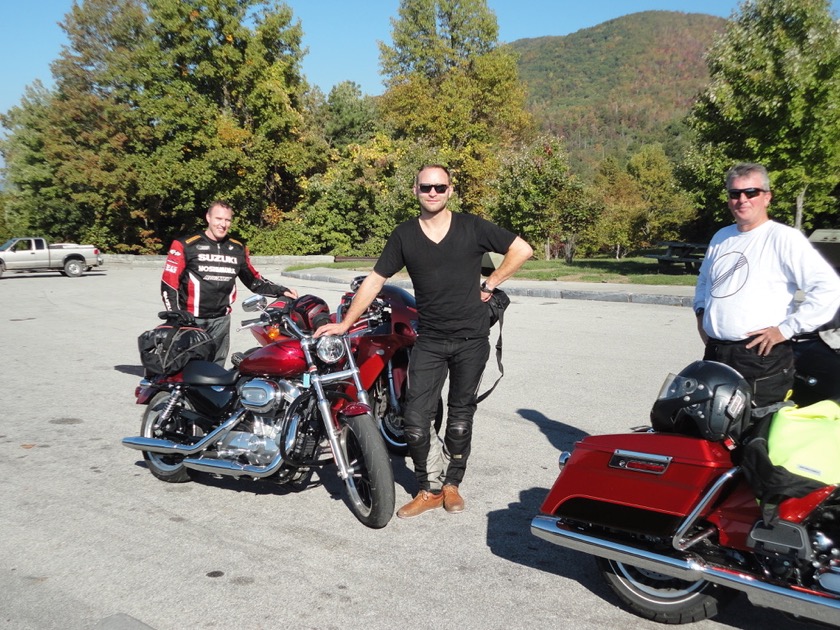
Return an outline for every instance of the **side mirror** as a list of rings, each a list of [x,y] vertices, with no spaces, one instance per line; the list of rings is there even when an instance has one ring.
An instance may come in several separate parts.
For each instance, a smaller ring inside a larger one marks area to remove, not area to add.
[[[364,275],[354,277],[350,285],[351,291],[356,292],[364,280],[368,276]]]
[[[254,295],[243,300],[242,305],[243,310],[247,312],[263,311],[267,305],[267,297],[260,295]]]

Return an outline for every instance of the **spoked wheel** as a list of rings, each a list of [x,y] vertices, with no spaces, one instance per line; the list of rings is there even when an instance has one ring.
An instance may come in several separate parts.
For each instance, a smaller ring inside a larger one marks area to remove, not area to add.
[[[639,568],[619,562],[597,557],[598,568],[608,585],[631,611],[642,617],[662,623],[686,623],[699,621],[713,617],[736,596],[737,592],[711,583],[704,580],[686,581],[648,570]]]
[[[143,450],[143,456],[151,473],[158,479],[172,483],[181,483],[190,481],[189,471],[183,464],[184,455],[154,453]],[[159,418],[171,396],[168,392],[160,392],[153,397],[144,413],[141,428],[141,435],[150,438],[159,438],[176,439],[176,436],[168,433],[165,426],[159,426]],[[188,408],[192,408],[186,400],[182,404]],[[174,413],[178,413],[177,409]]]
[[[370,415],[345,417],[339,438],[339,445],[352,472],[345,481],[349,507],[361,523],[372,528],[382,528],[388,523],[394,513],[395,503],[395,491],[392,465],[385,445],[377,430],[375,422]]]
[[[402,413],[398,413],[389,402],[387,384],[384,377],[380,377],[376,382],[371,390],[370,395],[371,402],[379,430],[389,451],[393,454],[403,456],[409,452],[404,430]],[[441,398],[438,403],[434,426],[435,432],[439,434],[443,418],[443,402]],[[400,404],[404,406],[405,396],[405,390],[400,396]]]
[[[397,455],[406,455],[408,451],[403,425],[403,418],[389,402],[388,386],[385,377],[379,377],[370,392],[370,398],[379,429],[389,451]]]

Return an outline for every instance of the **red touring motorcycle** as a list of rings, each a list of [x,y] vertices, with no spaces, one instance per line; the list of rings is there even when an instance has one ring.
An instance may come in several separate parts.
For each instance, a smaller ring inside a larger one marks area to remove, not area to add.
[[[403,409],[407,384],[409,356],[417,337],[416,333],[418,318],[415,298],[402,288],[386,284],[368,309],[350,331],[351,345],[354,357],[359,369],[362,386],[368,393],[373,414],[378,424],[380,432],[389,450],[395,454],[404,455],[408,450],[403,431]],[[267,326],[256,326],[251,329],[253,335],[262,346],[283,336],[275,323]],[[343,295],[335,316],[336,321],[341,320],[365,276],[358,276],[351,283],[351,290]],[[440,406],[436,426],[440,427],[443,410]],[[351,389],[347,394],[354,395],[356,391]]]
[[[741,590],[754,604],[840,626],[840,489],[808,478],[796,491],[761,494],[754,490],[782,469],[772,464],[764,435],[754,433],[757,426],[772,426],[782,411],[750,426],[750,389],[738,372],[718,362],[698,361],[666,380],[651,413],[652,427],[641,427],[628,434],[589,436],[578,442],[573,452],[560,454],[560,474],[531,524],[532,533],[548,542],[596,556],[598,570],[627,609],[643,617],[665,623],[687,623],[712,617]],[[766,460],[764,468],[752,464]]]
[[[335,463],[340,478],[345,482],[348,506],[361,523],[372,528],[383,528],[394,514],[395,496],[393,470],[385,444],[377,431],[351,349],[350,335],[313,338],[311,333],[330,317],[325,301],[308,294],[295,300],[280,300],[268,309],[265,296],[254,296],[242,302],[245,311],[262,311],[259,318],[242,323],[244,327],[277,325],[282,333],[279,340],[236,357],[234,370],[227,370],[205,360],[191,360],[177,373],[142,380],[136,392],[138,404],[148,405],[142,420],[141,436],[123,438],[123,445],[141,451],[151,473],[166,482],[189,482],[192,470],[238,478],[263,479],[299,487],[305,485],[313,468]],[[359,395],[347,396],[348,383]]]

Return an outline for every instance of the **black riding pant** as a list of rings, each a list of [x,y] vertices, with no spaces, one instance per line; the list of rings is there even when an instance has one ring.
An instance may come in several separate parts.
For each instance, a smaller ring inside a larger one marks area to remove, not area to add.
[[[709,339],[703,359],[723,363],[737,370],[751,386],[754,406],[761,407],[785,400],[793,390],[795,372],[794,365],[794,356],[791,342],[787,341],[773,346],[767,356],[758,355],[758,347],[746,348],[750,340],[728,341]]]
[[[473,417],[477,406],[476,399],[478,389],[489,354],[490,346],[488,337],[465,339],[431,339],[420,335],[411,353],[406,408],[404,419],[405,434],[419,484],[421,489],[437,491],[445,484],[459,485],[464,476],[471,445]],[[449,379],[446,425],[444,438],[445,456],[438,436],[432,431],[441,393],[448,373]]]

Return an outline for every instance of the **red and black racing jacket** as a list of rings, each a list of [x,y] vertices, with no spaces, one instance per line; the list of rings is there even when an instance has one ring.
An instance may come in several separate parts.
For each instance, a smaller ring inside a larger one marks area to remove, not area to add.
[[[256,293],[272,296],[281,296],[287,289],[263,278],[252,266],[247,246],[238,240],[228,237],[221,241],[213,241],[203,232],[191,236],[177,239],[170,246],[162,275],[161,288],[164,305],[167,310],[184,310],[199,318],[214,318],[229,314],[236,297],[236,277],[240,278],[247,287]]]

